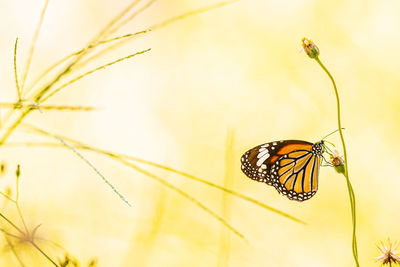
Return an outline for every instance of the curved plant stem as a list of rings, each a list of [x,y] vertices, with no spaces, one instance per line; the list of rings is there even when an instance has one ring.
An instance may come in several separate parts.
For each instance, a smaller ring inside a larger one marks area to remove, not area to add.
[[[339,96],[335,81],[330,73],[325,66],[324,66],[317,56],[315,59],[318,64],[319,64],[329,77],[333,85],[336,97],[337,106],[338,128],[343,148],[344,157],[345,165],[345,171],[344,175],[346,179],[349,196],[350,200],[352,216],[353,231],[352,234],[352,249],[355,262],[357,267],[359,266],[358,257],[358,253],[356,235],[356,216],[355,197],[354,193],[348,174],[348,170],[347,153],[341,125],[340,104]]]

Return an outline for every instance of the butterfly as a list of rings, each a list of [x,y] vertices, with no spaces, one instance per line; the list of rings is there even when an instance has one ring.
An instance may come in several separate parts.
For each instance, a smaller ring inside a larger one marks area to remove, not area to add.
[[[241,169],[248,177],[259,182],[263,182],[275,187],[278,192],[286,196],[291,200],[304,201],[309,199],[314,196],[318,188],[318,178],[321,160],[322,156],[325,151],[324,140],[314,143],[298,140],[282,140],[268,143],[257,146],[247,151],[241,158]]]

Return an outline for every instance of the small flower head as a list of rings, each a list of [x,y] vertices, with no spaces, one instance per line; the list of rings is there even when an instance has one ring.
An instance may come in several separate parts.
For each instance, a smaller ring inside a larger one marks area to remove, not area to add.
[[[320,52],[319,51],[318,47],[310,40],[304,37],[303,39],[302,37],[302,46],[307,55],[311,58],[318,58]]]
[[[329,162],[334,168],[337,172],[343,174],[345,173],[345,169],[344,160],[342,156],[341,156],[337,150],[334,150],[334,153],[330,155],[330,160]]]
[[[392,265],[392,263],[399,264],[400,264],[400,252],[398,251],[397,250],[398,244],[397,242],[393,243],[388,239],[387,244],[381,242],[379,247],[378,248],[382,255],[374,259],[381,262],[382,266],[387,264]]]

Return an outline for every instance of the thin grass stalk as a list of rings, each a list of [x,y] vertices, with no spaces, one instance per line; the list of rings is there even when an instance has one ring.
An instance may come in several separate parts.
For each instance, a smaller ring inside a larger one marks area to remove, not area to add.
[[[93,111],[101,109],[99,107],[87,106],[77,106],[57,105],[40,105],[40,107],[36,105],[32,104],[26,104],[12,103],[0,102],[0,109],[30,109],[28,108],[35,109],[49,110],[66,111]]]
[[[16,86],[17,92],[18,102],[22,101],[21,100],[21,89],[19,83],[17,68],[17,52],[18,42],[18,38],[16,38],[14,49],[14,73]]]
[[[72,53],[56,62],[47,69],[39,76],[35,80],[30,87],[33,90],[34,87],[46,76],[52,71],[65,62],[73,57],[78,55],[82,53],[87,49],[91,49],[101,45],[107,44],[121,39],[133,37],[132,36],[143,34],[148,32],[150,30],[144,30],[142,31],[136,32],[131,34],[127,34],[120,36],[119,36],[106,40],[99,41],[98,43],[89,45],[89,46],[78,51]],[[24,98],[26,97],[30,97],[28,96],[24,96]]]
[[[70,67],[65,70],[64,73],[60,73],[53,83],[47,86],[40,92],[34,97],[34,103],[39,104],[46,100],[57,92],[69,85],[79,80],[87,75],[94,73],[94,72],[122,61],[146,52],[151,49],[147,49],[119,59],[96,68],[81,75],[68,82],[56,89],[57,90],[46,97],[45,96],[45,100],[40,101],[44,95],[52,86],[52,85],[68,72],[74,63],[71,64]],[[22,113],[6,131],[0,139],[0,147],[6,141],[11,134],[22,121],[34,108],[28,108],[22,112]]]
[[[21,234],[24,234],[24,232],[9,219],[4,215],[2,215],[4,214],[0,212],[0,217],[2,218],[9,224],[14,228]]]
[[[46,11],[48,6],[49,0],[45,0],[45,3],[42,9],[42,11],[40,17],[39,22],[36,28],[33,39],[31,45],[29,53],[27,60],[26,69],[22,80],[21,87],[21,93],[23,92],[26,80],[28,76],[28,72],[29,73],[32,60],[36,46],[37,41],[39,36],[40,30],[41,30],[45,15]]]
[[[14,123],[8,128],[0,139],[0,146],[3,145],[8,138],[16,128],[30,112],[31,110],[32,109],[27,109],[22,112],[22,113]]]
[[[225,1],[221,2],[201,8],[193,10],[171,18],[164,21],[160,23],[154,25],[148,28],[147,32],[151,32],[165,27],[175,22],[200,14],[216,9],[220,8],[238,1],[240,0],[231,0],[229,1]],[[99,57],[121,46],[127,42],[132,40],[132,38],[127,38],[116,42],[108,47],[104,48],[98,52],[81,63],[80,63],[79,67],[85,66],[89,62],[93,61],[94,59]]]
[[[147,10],[156,0],[151,0],[148,2],[143,6],[132,14],[127,18],[116,23],[117,25],[113,26],[115,27],[111,29],[110,30],[107,35],[108,36],[109,36],[117,31],[129,22],[133,20],[135,18],[140,14]]]
[[[53,265],[58,267],[59,265],[54,261],[50,258],[51,257],[47,255],[35,242],[31,242],[32,246],[34,246],[45,258],[53,264]]]
[[[184,177],[218,189],[255,205],[284,217],[291,220],[302,224],[306,224],[306,222],[280,210],[272,207],[261,202],[251,197],[247,196],[235,191],[213,183],[201,178],[192,175],[181,171],[170,168],[166,166],[155,163],[149,161],[126,155],[112,152],[88,146],[81,143],[74,143],[74,147],[77,149],[81,149],[90,151],[101,154],[112,154],[122,158],[131,160],[140,163],[162,169],[163,170],[172,172],[183,176]],[[64,146],[52,143],[40,142],[24,142],[22,143],[5,143],[4,146],[30,146],[51,147],[55,147],[60,148]],[[62,138],[71,142],[71,140],[63,136]]]
[[[185,19],[185,18],[204,13],[213,10],[217,9],[222,7],[239,1],[240,0],[231,0],[227,1],[224,1],[201,8],[191,11],[182,14],[169,19],[161,23],[155,25],[149,28],[153,31],[164,27],[174,22]]]
[[[111,158],[131,168],[160,183],[185,197],[190,201],[194,203],[209,214],[216,219],[230,230],[240,238],[245,239],[243,234],[242,234],[232,226],[223,218],[214,212],[201,202],[195,198],[191,196],[184,191],[180,189],[172,184],[157,176],[124,159],[115,154],[108,152],[106,153],[99,150],[98,152]],[[80,155],[72,146],[65,143],[64,138],[62,139],[60,137],[38,128],[35,128],[37,132],[41,133],[43,135],[47,136],[54,137],[66,144],[69,148],[73,148],[74,152]]]
[[[57,76],[57,77],[61,74],[62,76],[69,72],[72,67],[73,66],[87,53],[96,46],[93,45],[98,42],[100,38],[104,35],[104,33],[108,31],[110,27],[111,27],[120,19],[124,16],[126,12],[130,12],[128,11],[135,6],[141,0],[136,0],[138,1],[133,1],[130,5],[112,20],[92,39],[84,49],[82,49],[83,51],[78,54],[72,55],[73,56],[69,56],[66,58],[71,58],[76,55],[77,56],[72,63]],[[35,84],[34,85],[28,90],[32,90],[32,88]],[[53,84],[55,83],[54,81]]]
[[[98,174],[101,178],[119,197],[122,200],[129,206],[131,206],[131,205],[128,201],[115,187],[96,167],[87,159],[81,154],[71,145],[65,141],[60,137],[52,134],[43,130],[42,131],[42,132],[49,136],[54,138],[60,142],[65,146],[71,150],[73,152],[88,165]]]
[[[187,193],[181,189],[168,182],[161,178],[147,171],[132,163],[120,158],[116,155],[112,154],[105,154],[110,157],[133,169],[158,182],[178,193],[201,208],[207,213],[213,217],[222,224],[229,229],[229,230],[240,238],[246,240],[243,234],[236,229],[228,222],[225,219],[214,212],[201,202]]]
[[[89,75],[97,71],[105,68],[120,62],[131,58],[138,55],[143,54],[150,51],[152,49],[150,48],[132,54],[118,59],[98,67],[86,72],[85,73],[80,75],[65,83],[59,87],[55,89],[45,97],[39,101],[39,99],[37,100],[38,104],[42,103],[44,102],[64,88],[76,82],[84,77]]]
[[[123,10],[108,23],[99,33],[94,39],[92,39],[91,43],[95,42],[101,39],[105,36],[109,36],[110,34],[110,29],[120,20],[136,6],[142,0],[136,0],[134,1],[133,1]]]
[[[206,185],[210,186],[239,198],[256,205],[286,218],[302,224],[306,224],[305,222],[289,214],[265,204],[255,199],[235,191],[213,183],[206,180],[178,170],[160,164],[123,154],[109,151],[89,146],[83,143],[73,139],[60,135],[59,136],[64,140],[73,143],[75,148],[88,150],[97,153],[102,154],[115,155],[121,158],[130,160],[147,165],[161,169],[167,171],[181,175],[186,178],[199,182]],[[52,143],[25,143],[8,143],[9,146],[15,145],[34,146],[42,146],[57,147],[61,147],[56,144]],[[42,135],[46,135],[41,129],[34,126],[27,124],[23,124],[27,129],[32,130],[37,133]]]
[[[347,152],[345,143],[343,135],[341,123],[340,102],[339,96],[336,84],[333,77],[327,69],[323,64],[317,56],[315,59],[316,61],[326,73],[329,77],[333,85],[334,90],[336,98],[337,109],[337,113],[338,127],[339,132],[343,148],[344,157],[345,165],[345,170],[344,177],[345,175],[348,190],[351,207],[352,221],[353,228],[352,235],[352,250],[354,259],[357,267],[359,266],[358,255],[357,243],[356,236],[356,204],[354,192],[349,178],[348,171],[348,163]]]
[[[34,102],[38,102],[48,90],[64,76],[70,72],[72,68],[85,54],[91,50],[91,44],[97,42],[96,37],[88,46],[83,52],[79,53],[72,63],[71,63],[63,70],[49,83],[39,91],[33,99]],[[10,127],[6,132],[4,136],[0,138],[0,145],[2,145],[12,132],[24,118],[32,109],[28,109],[28,111],[22,113]],[[6,123],[13,113],[13,110],[12,109],[6,117]],[[112,27],[113,23],[111,23],[102,30],[105,31],[109,28],[106,27]],[[47,1],[42,13],[43,17],[47,6]],[[32,46],[34,51],[36,41],[35,40]],[[119,15],[121,16],[125,13],[123,12]],[[118,20],[118,15],[115,20]],[[101,32],[97,35],[100,36]],[[41,23],[38,24],[41,26]],[[28,62],[30,61],[28,58]]]
[[[14,49],[14,74],[17,92],[18,103],[22,102],[21,101],[21,89],[19,83],[18,73],[17,68],[17,53],[18,43],[18,39],[17,37],[15,42]],[[1,130],[12,115],[13,114],[13,110],[11,110],[7,112],[4,118],[4,122],[3,124],[1,113],[0,116],[0,128]]]
[[[25,267],[27,265],[25,265],[20,257],[16,251],[13,244],[11,242],[7,236],[7,234],[3,232],[4,237],[13,254],[19,263],[21,267]]]

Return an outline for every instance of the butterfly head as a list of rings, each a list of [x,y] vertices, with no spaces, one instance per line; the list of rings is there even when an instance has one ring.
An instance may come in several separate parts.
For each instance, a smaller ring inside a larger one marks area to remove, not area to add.
[[[321,140],[321,141],[314,143],[312,147],[312,150],[315,155],[322,156],[323,152],[324,154],[325,149],[324,140]]]

